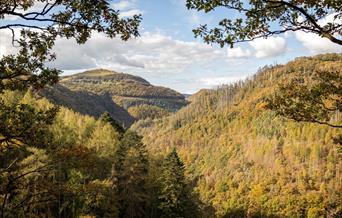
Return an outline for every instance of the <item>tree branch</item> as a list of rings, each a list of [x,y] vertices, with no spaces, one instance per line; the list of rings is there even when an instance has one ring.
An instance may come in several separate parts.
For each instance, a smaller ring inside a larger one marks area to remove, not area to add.
[[[285,5],[301,13],[318,31],[317,32],[323,37],[327,38],[331,41],[337,44],[342,45],[342,40],[339,39],[334,37],[333,35],[329,33],[329,31],[324,30],[311,15],[310,15],[302,8],[289,2],[283,1],[272,1],[266,0],[266,2],[271,3],[280,3]]]

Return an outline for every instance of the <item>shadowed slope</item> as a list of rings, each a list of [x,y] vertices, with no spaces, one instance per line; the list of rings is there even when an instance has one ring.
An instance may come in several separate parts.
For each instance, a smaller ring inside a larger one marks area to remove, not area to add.
[[[100,117],[103,113],[107,111],[112,117],[124,126],[128,127],[133,123],[134,119],[127,111],[113,102],[109,94],[98,95],[90,92],[84,91],[73,91],[62,85],[56,85],[56,86],[48,88],[41,92],[41,94],[54,103],[58,105],[64,106],[80,113],[90,115],[96,117]]]

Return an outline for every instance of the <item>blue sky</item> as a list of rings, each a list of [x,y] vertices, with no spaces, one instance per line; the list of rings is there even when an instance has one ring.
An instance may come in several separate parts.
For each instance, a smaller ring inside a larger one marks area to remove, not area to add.
[[[215,25],[222,18],[226,16],[233,17],[239,15],[234,12],[220,9],[208,14],[200,12],[187,10],[184,0],[116,0],[112,2],[113,8],[120,9],[123,16],[129,16],[136,13],[141,13],[143,17],[141,28],[141,37],[125,42],[115,39],[109,39],[100,34],[95,34],[85,45],[79,46],[73,40],[59,39],[54,49],[57,54],[57,59],[52,65],[64,70],[64,75],[82,71],[87,69],[104,68],[142,76],[153,84],[170,87],[182,93],[193,93],[203,88],[209,88],[243,79],[252,74],[265,65],[285,63],[299,56],[305,56],[330,52],[342,52],[341,48],[330,42],[315,35],[300,32],[285,34],[267,39],[262,39],[247,43],[237,44],[234,49],[222,48],[205,44],[199,39],[195,39],[191,30],[201,24]],[[10,52],[9,34],[0,33],[0,55]],[[13,22],[8,17],[4,22]]]

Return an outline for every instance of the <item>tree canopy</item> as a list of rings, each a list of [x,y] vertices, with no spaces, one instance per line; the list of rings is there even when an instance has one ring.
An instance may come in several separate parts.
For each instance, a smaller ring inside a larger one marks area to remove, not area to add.
[[[214,90],[204,90],[191,96],[190,104],[176,113],[147,125],[143,123],[138,131],[142,134],[151,154],[168,154],[173,147],[177,147],[177,153],[184,163],[186,177],[195,186],[194,190],[198,193],[201,200],[214,208],[216,216],[207,215],[202,217],[317,217],[323,216],[340,217],[342,209],[341,205],[341,155],[337,150],[334,138],[340,139],[341,128],[335,128],[310,122],[301,122],[285,119],[272,110],[265,110],[260,106],[264,106],[264,97],[278,95],[279,87],[286,86],[293,80],[300,80],[299,87],[290,87],[284,91],[297,93],[297,89],[315,93],[316,100],[325,102],[327,107],[335,107],[330,98],[337,99],[337,93],[333,94],[337,89],[339,80],[317,79],[319,73],[330,72],[321,76],[330,78],[331,74],[338,76],[342,58],[342,54],[327,54],[311,57],[304,57],[298,58],[284,65],[268,66],[261,69],[253,76],[241,82],[220,87]],[[327,113],[329,123],[336,125],[341,125],[340,111]],[[304,101],[305,109],[321,109],[308,98]],[[320,90],[329,89],[330,94],[323,94]],[[326,85],[333,81],[334,86]],[[297,101],[296,96],[291,101]],[[209,206],[205,211],[211,211]]]
[[[132,37],[139,36],[138,28],[141,20],[141,15],[136,15],[126,18],[120,17],[119,11],[112,8],[108,1],[104,0],[92,0],[88,1],[70,0],[58,0],[54,1],[44,0],[34,1],[19,0],[0,1],[0,20],[4,20],[8,15],[16,18],[14,22],[3,22],[0,26],[0,31],[10,30],[12,34],[12,42],[14,46],[19,47],[19,51],[17,55],[10,55],[3,57],[0,61],[0,91],[4,89],[12,89],[32,87],[39,88],[47,84],[57,83],[59,70],[44,66],[46,62],[54,60],[55,56],[51,51],[57,37],[74,38],[80,44],[85,43],[91,36],[92,32],[104,33],[107,37],[119,37],[123,40],[127,40]],[[18,28],[20,31],[20,37],[16,36]]]
[[[341,68],[337,68],[331,71],[327,70],[320,70],[312,72],[312,74],[309,78],[299,77],[292,78],[288,83],[284,83],[280,85],[276,93],[271,97],[267,99],[267,108],[268,108],[274,111],[279,115],[287,117],[296,121],[309,122],[321,124],[336,128],[342,128],[342,125],[336,123],[336,119],[332,119],[334,115],[342,110],[342,79],[341,74],[342,76]]]
[[[265,97],[266,108],[272,110],[278,115],[291,119],[298,122],[304,122],[315,123],[328,126],[332,128],[341,129],[342,126],[339,118],[342,110],[342,71],[341,56],[339,55],[330,54],[325,56],[336,60],[336,62],[327,64],[318,65],[308,68],[303,67],[303,72],[300,74],[290,75],[279,84],[276,91],[273,95]],[[334,137],[334,142],[340,145],[339,150],[342,151],[342,134],[340,133]]]
[[[162,170],[161,182],[162,186],[161,190],[160,203],[159,207],[162,213],[162,217],[184,217],[186,213],[186,186],[184,172],[184,165],[181,161],[175,149],[173,149],[171,153],[166,157],[163,163]]]
[[[57,37],[75,38],[78,43],[85,43],[93,31],[101,32],[105,34],[109,37],[114,37],[118,36],[123,40],[127,40],[131,37],[139,35],[138,28],[141,18],[138,14],[130,18],[120,18],[118,10],[111,8],[109,2],[104,0],[96,1],[80,1],[76,0],[70,1],[62,0],[50,1],[46,0],[34,1],[22,1],[2,1],[0,4],[0,20],[6,19],[9,15],[17,17],[19,19],[12,22],[0,24],[0,31],[11,30],[13,46],[18,46],[20,51],[15,55],[6,55],[0,59],[0,94],[6,90],[18,90],[22,91],[29,88],[40,89],[47,85],[51,85],[57,83],[60,70],[53,68],[47,67],[46,63],[55,59],[55,55],[51,51]],[[37,132],[37,127],[42,125],[34,125],[37,119],[41,122],[51,123],[53,113],[49,111],[43,112],[35,112],[33,108],[20,104],[11,106],[12,108],[0,107],[1,121],[2,124],[11,126],[13,120],[10,116],[14,113],[16,120],[15,127],[11,128],[0,128],[1,141],[9,141],[13,139],[18,140],[18,137],[25,138],[26,133],[29,138],[33,136],[28,133]],[[20,28],[20,38],[16,36],[15,28]],[[46,116],[42,116],[45,112]],[[15,131],[19,131],[18,135]]]
[[[301,31],[318,34],[320,36],[328,39],[338,45],[342,45],[342,41],[340,37],[342,34],[342,25],[340,21],[342,17],[342,8],[339,0],[271,0],[250,0],[246,1],[236,0],[187,0],[187,5],[188,9],[194,9],[199,11],[210,12],[218,8],[225,8],[229,12],[233,11],[238,12],[237,18],[224,18],[219,22],[217,27],[211,28],[206,24],[202,25],[193,31],[196,37],[199,36],[203,38],[206,43],[217,43],[221,46],[228,45],[232,46],[236,43],[240,42],[251,41],[257,38],[266,38],[270,36],[292,31]],[[325,18],[330,15],[332,19],[324,23],[320,20]]]
[[[112,118],[108,112],[104,112],[99,119],[104,122],[109,123],[118,133],[123,134],[125,131],[125,129],[121,126],[119,122]]]
[[[34,91],[56,83],[61,70],[49,67],[45,65],[56,58],[52,49],[58,37],[74,38],[78,44],[86,43],[93,31],[102,33],[111,38],[116,37],[126,40],[139,35],[138,30],[141,17],[137,15],[127,18],[120,17],[119,11],[111,8],[109,1],[101,0],[58,0],[54,1],[44,0],[8,0],[0,2],[0,33],[9,30],[12,34],[12,45],[18,48],[18,53],[1,56],[0,63],[0,206],[0,217],[34,216],[75,217],[81,213],[90,213],[104,201],[111,202],[107,197],[111,194],[110,182],[101,180],[104,176],[100,174],[109,169],[103,162],[107,157],[102,154],[97,155],[91,150],[95,145],[102,144],[97,136],[99,131],[95,131],[89,147],[76,145],[75,137],[63,138],[65,134],[63,127],[59,128],[59,132],[52,133],[53,126],[57,121],[58,107],[49,104],[39,107],[39,102],[34,96]],[[88,163],[95,163],[91,167],[96,169],[97,162],[103,168],[91,175],[95,181],[85,183],[85,178],[90,176]],[[115,145],[117,133],[110,126],[109,133],[104,138],[111,142],[108,150]],[[10,22],[6,20],[7,16],[17,17]],[[115,204],[111,210],[106,208],[106,212],[115,211]],[[24,94],[28,89],[30,97],[25,97]],[[96,199],[93,198],[92,192],[98,193]],[[102,130],[109,129],[107,124]],[[58,207],[54,202],[59,202]],[[108,204],[101,207],[107,208]]]

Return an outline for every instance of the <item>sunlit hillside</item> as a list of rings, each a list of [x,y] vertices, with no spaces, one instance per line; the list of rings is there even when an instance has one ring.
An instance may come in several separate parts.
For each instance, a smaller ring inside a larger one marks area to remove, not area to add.
[[[139,0],[0,0],[0,218],[342,218],[342,13],[341,0],[172,0],[161,1]]]
[[[263,68],[254,76],[243,82],[220,87],[214,90],[203,90],[191,97],[189,105],[169,117],[155,122],[147,121],[140,121],[132,127],[144,135],[144,141],[151,153],[157,156],[167,153],[175,146],[185,162],[188,177],[195,185],[195,189],[202,200],[215,208],[217,216],[230,217],[243,217],[247,216],[266,217],[328,217],[341,212],[342,198],[342,168],[341,155],[337,151],[337,145],[333,143],[333,138],[342,132],[342,130],[316,124],[300,123],[278,117],[271,111],[265,110],[263,98],[272,94],[276,89],[278,84],[284,83],[291,77],[300,77],[305,80],[317,68],[331,68],[338,69],[341,76],[342,62],[342,55],[330,54],[311,57],[298,58],[285,65],[272,66]],[[341,123],[341,114],[336,111],[335,121]]]

